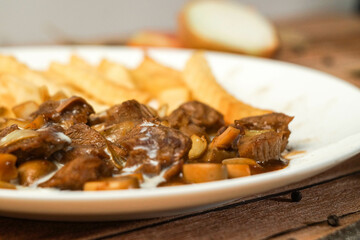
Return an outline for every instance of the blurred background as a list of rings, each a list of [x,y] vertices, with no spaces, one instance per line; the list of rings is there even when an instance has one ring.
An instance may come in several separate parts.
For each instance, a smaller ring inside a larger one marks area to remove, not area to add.
[[[18,1],[0,0],[0,45],[4,46],[15,45],[80,43],[122,43],[135,32],[146,29],[172,31],[176,30],[176,16],[187,0],[131,0],[126,1],[110,0],[64,0],[60,1],[48,0],[36,0]],[[355,14],[359,9],[359,0],[353,0],[267,0],[236,0],[240,2],[252,6],[257,9],[263,14],[275,22],[290,19],[305,18],[310,16]]]
[[[225,48],[230,45],[215,46],[208,46],[203,42],[199,43],[199,39],[190,39],[189,35],[180,34],[179,14],[189,0],[97,0],[64,0],[60,1],[50,0],[36,0],[18,1],[0,0],[0,46],[23,46],[69,44],[90,44],[113,45],[180,47],[209,49],[219,51],[227,51],[244,54],[243,52]],[[346,80],[360,87],[360,0],[232,0],[232,2],[239,3],[242,7],[256,9],[264,17],[275,27],[272,33],[276,42],[272,50],[267,52],[267,47],[260,48],[264,51],[256,54],[250,51],[245,53],[265,57],[270,57],[283,61],[291,62],[320,70]],[[264,39],[260,29],[248,23],[248,18],[244,19],[245,25],[237,25],[231,29],[232,22],[227,22],[231,33],[243,30],[242,36],[249,36],[249,33],[257,33],[256,37],[245,42],[250,45],[254,42],[264,43]],[[206,25],[212,17],[199,19]],[[225,12],[220,19],[229,18]],[[221,33],[217,33],[216,37],[225,35]],[[217,19],[212,24],[217,27]],[[234,39],[232,36],[226,39]]]

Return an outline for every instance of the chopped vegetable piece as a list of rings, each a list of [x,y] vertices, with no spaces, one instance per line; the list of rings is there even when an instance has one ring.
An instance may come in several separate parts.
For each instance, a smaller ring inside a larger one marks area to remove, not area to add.
[[[56,170],[57,169],[56,165],[52,162],[45,160],[31,160],[33,161],[28,161],[20,165],[18,169],[19,173],[19,181],[21,185],[29,186],[30,185],[35,181],[44,176]]]
[[[139,183],[138,178],[130,176],[123,176],[115,178],[111,178],[104,180],[100,181],[86,182],[83,189],[85,191],[89,191],[110,190],[119,190],[126,189],[139,188]]]
[[[16,189],[16,186],[7,182],[1,181],[0,182],[0,189]]]
[[[229,159],[225,159],[221,162],[224,164],[242,164],[249,165],[258,166],[258,165],[255,160],[248,158],[227,158]]]
[[[17,158],[14,155],[10,154],[0,154],[0,181],[4,181],[7,182],[13,179],[16,179],[18,175],[18,172],[16,166],[15,166]]]
[[[26,102],[19,104],[13,107],[12,110],[15,115],[17,118],[26,119],[30,117],[31,113],[35,112],[38,109],[39,105],[34,101],[26,101]]]
[[[194,135],[191,136],[192,143],[192,147],[189,152],[189,159],[195,159],[201,157],[201,156],[205,151],[207,147],[207,142],[204,136],[200,137],[194,134]]]
[[[227,175],[225,167],[221,164],[211,163],[196,163],[192,164],[184,164],[183,167],[183,175],[186,182],[191,183],[200,183],[226,179]]]
[[[226,164],[226,167],[229,179],[230,178],[235,178],[249,176],[251,175],[250,169],[249,165],[243,164]]]
[[[227,148],[230,147],[234,140],[239,136],[240,132],[240,130],[231,126],[229,126],[222,134],[214,138],[213,142],[211,143],[211,147],[223,148]]]

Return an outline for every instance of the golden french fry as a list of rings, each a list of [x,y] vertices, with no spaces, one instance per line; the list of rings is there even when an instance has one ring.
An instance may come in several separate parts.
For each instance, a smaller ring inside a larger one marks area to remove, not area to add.
[[[173,88],[182,87],[186,87],[182,79],[181,73],[178,71],[160,64],[154,60],[147,56],[145,56],[141,64],[135,69],[131,73],[133,77],[133,80],[136,86],[140,89],[147,91],[156,96],[160,92],[166,89]]]
[[[227,101],[222,104],[227,105],[227,110],[224,116],[225,121],[229,123],[233,123],[235,119],[236,120],[247,117],[261,115],[271,113],[271,111],[269,110],[265,110],[253,107],[240,101],[235,101],[229,102]]]
[[[29,124],[30,122],[25,120],[14,118],[8,118],[4,119],[2,118],[0,122],[0,129],[2,129],[10,126],[14,124],[18,125],[18,127],[22,128],[26,128]]]
[[[69,65],[79,68],[82,68],[90,70],[91,68],[91,70],[95,70],[95,67],[90,64],[84,59],[80,57],[77,55],[72,55],[70,58]]]
[[[104,110],[111,106],[110,104],[106,104],[103,102],[97,99],[95,99],[87,93],[68,82],[67,81],[63,76],[52,71],[46,71],[41,74],[49,81],[54,83],[61,87],[61,89],[51,96],[52,101],[53,100],[59,100],[65,98],[69,96],[78,96],[83,98],[93,107],[96,112],[99,112]]]
[[[1,106],[0,107],[0,117],[3,118],[10,118],[15,117],[14,113],[9,109],[7,107]]]
[[[39,73],[39,72],[29,69],[26,65],[19,62],[13,57],[0,55],[0,74],[10,74],[20,79],[22,79],[34,85],[39,87],[46,86],[50,92],[50,93],[54,93],[59,90],[60,90],[59,86],[56,85],[51,82],[50,82]]]
[[[124,66],[118,63],[112,62],[105,59],[103,59],[100,63],[97,68],[98,71],[102,74],[109,80],[118,85],[123,86],[130,89],[135,89],[135,85],[129,70]]]
[[[54,94],[55,95],[50,96],[50,99],[56,101],[57,101],[68,98],[70,96],[66,95],[63,91],[59,91]]]
[[[11,56],[0,55],[0,74],[8,73],[13,74],[22,71],[22,70],[27,68],[26,65],[21,63],[17,61],[15,57]]]
[[[31,114],[37,110],[39,106],[40,105],[33,101],[27,101],[13,107],[12,110],[16,117],[19,118],[25,119],[29,117]]]
[[[169,114],[170,113],[184,103],[191,100],[191,96],[190,92],[187,88],[183,87],[178,87],[176,88],[170,88],[162,91],[158,93],[157,97],[161,104],[167,104],[168,106],[167,113]]]
[[[72,86],[76,89],[80,89],[97,101],[102,102],[106,104],[112,105],[117,104],[130,99],[135,99],[142,103],[146,103],[150,98],[150,97],[147,93],[140,91],[121,87],[109,81],[105,78],[95,72],[90,72],[83,69],[79,68],[69,65],[64,65],[57,63],[53,62],[50,66],[49,71],[61,75],[66,83]]]
[[[117,63],[111,62],[105,59],[104,58],[96,68],[90,64],[82,58],[76,55],[72,55],[70,59],[69,65],[73,66],[77,68],[81,68],[90,72],[101,75],[109,81],[120,86],[125,87],[129,89],[134,89],[135,87],[130,74],[129,70],[122,65]]]
[[[33,100],[37,103],[41,103],[41,97],[39,93],[39,90],[37,86],[25,80],[9,74],[0,75],[0,94],[1,104],[7,108],[11,108],[16,105],[24,102]]]
[[[183,72],[183,78],[188,88],[189,88],[194,99],[201,101],[218,110],[224,115],[226,122],[230,123],[237,119],[245,117],[259,115],[271,112],[269,111],[256,108],[242,102],[238,100],[227,92],[216,80],[212,73],[210,68],[203,54],[201,51],[196,51],[187,62]]]

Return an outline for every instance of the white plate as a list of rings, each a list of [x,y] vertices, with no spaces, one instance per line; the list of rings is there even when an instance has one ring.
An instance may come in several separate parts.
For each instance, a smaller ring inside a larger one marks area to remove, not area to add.
[[[355,87],[330,75],[306,68],[282,62],[220,53],[208,53],[206,56],[219,82],[228,90],[238,98],[259,107],[271,109],[295,116],[290,126],[292,132],[289,145],[295,149],[307,151],[292,160],[287,168],[278,171],[236,179],[200,184],[148,189],[98,192],[83,192],[36,190],[15,191],[11,190],[0,190],[0,215],[44,219],[69,220],[98,220],[131,219],[169,215],[209,208],[217,204],[280,187],[315,175],[345,160],[360,151],[360,91]],[[1,48],[0,53],[14,55],[32,67],[38,69],[46,68],[50,61],[56,60],[66,63],[71,53],[76,53],[95,63],[104,57],[121,62],[130,67],[136,66],[142,60],[142,50],[130,48],[86,47],[32,47],[30,48]],[[153,49],[148,52],[153,57],[163,63],[178,69],[182,69],[186,60],[191,55],[189,51],[166,49]]]

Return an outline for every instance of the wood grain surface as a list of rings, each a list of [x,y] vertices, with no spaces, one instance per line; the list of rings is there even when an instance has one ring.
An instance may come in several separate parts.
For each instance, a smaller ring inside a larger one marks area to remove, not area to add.
[[[301,182],[264,193],[235,201],[229,204],[205,211],[191,214],[145,220],[83,223],[35,221],[0,217],[0,240],[23,239],[218,239],[339,239],[343,239],[347,236],[353,236],[360,233],[360,153],[345,162],[326,172]],[[360,87],[360,18],[356,16],[324,16],[315,18],[301,19],[277,23],[279,33],[282,39],[282,47],[275,58],[313,68],[332,74]],[[336,215],[339,219],[339,226],[330,226],[327,222],[328,215]],[[289,195],[296,190],[302,193],[302,200],[294,203]]]

